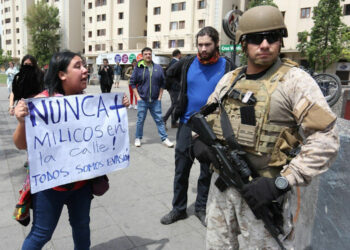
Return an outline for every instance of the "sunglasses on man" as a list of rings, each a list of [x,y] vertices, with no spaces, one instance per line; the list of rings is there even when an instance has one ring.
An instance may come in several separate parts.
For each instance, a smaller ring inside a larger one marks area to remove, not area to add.
[[[274,42],[280,41],[281,37],[282,39],[282,35],[281,33],[277,31],[273,32],[264,32],[258,33],[248,34],[245,36],[245,40],[246,42],[251,44],[260,45],[263,41],[265,38],[269,44],[276,43]]]

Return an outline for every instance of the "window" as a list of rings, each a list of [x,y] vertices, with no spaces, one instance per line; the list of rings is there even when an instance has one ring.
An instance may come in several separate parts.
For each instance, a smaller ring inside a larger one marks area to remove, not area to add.
[[[17,4],[16,8],[17,12],[19,10],[19,6]]]
[[[201,0],[199,1],[198,2],[198,9],[204,9],[206,6],[206,1],[205,0]]]
[[[5,23],[10,23],[11,22],[11,18],[6,18],[5,21]]]
[[[309,18],[310,16],[310,8],[301,8],[301,16],[299,17],[304,18]]]
[[[105,36],[106,34],[106,29],[101,29],[97,30],[97,36]]]
[[[18,28],[16,28],[16,33],[19,33],[20,31],[20,29]]]
[[[160,15],[161,11],[161,8],[159,7],[155,7],[153,11],[153,14],[156,15]]]
[[[88,37],[91,38],[92,36],[92,31],[89,31],[88,33]]]
[[[161,24],[155,24],[155,32],[160,32],[161,30]]]
[[[119,19],[124,19],[124,13],[123,12],[119,12],[118,17],[119,15]]]
[[[88,9],[92,9],[92,2],[89,2],[88,5]]]
[[[85,11],[82,11],[82,16],[85,17]]]
[[[97,23],[98,22],[101,21],[101,15],[97,15],[96,18]]]
[[[6,7],[5,9],[4,7],[4,11],[5,13],[10,12],[10,7]]]
[[[11,44],[11,40],[9,39],[10,40],[6,40],[6,45],[10,45]]]
[[[118,28],[118,35],[122,35],[123,33],[123,28]]]
[[[20,55],[20,50],[19,51],[18,49],[17,54]]]
[[[107,45],[103,44],[102,43],[101,50],[105,51],[106,50],[106,46]]]
[[[102,17],[102,21],[105,21],[106,19],[106,14],[102,14],[101,19]]]
[[[123,44],[122,43],[118,43],[118,50],[123,50]]]
[[[281,11],[281,13],[283,17],[283,20],[285,18],[285,14],[286,12],[285,11]]]
[[[113,51],[113,46],[110,46],[110,51]]]
[[[202,28],[205,27],[205,20],[198,20],[198,28]]]
[[[107,3],[106,4],[107,0],[95,0],[95,5],[96,7],[106,5]]]
[[[153,41],[152,46],[153,49],[157,49],[160,48],[160,41]]]
[[[117,3],[120,4],[124,3],[124,0],[118,0]]]
[[[17,44],[20,44],[20,39],[17,39]]]
[[[184,2],[181,2],[177,3],[173,3],[171,6],[171,11],[181,11],[186,9],[186,3]]]
[[[179,21],[179,29],[184,29],[185,27],[185,21]]]
[[[89,45],[88,47],[88,51],[92,51],[92,45]]]
[[[168,29],[173,30],[179,29],[178,28],[178,22],[170,22],[170,28]]]
[[[175,48],[176,46],[176,40],[169,40],[169,48]]]
[[[350,15],[350,4],[344,4],[344,13],[342,14],[346,15]]]
[[[147,30],[144,30],[144,36],[147,36]]]
[[[16,17],[16,22],[19,22],[19,17]]]
[[[148,20],[148,16],[146,14],[145,19],[146,24]]]
[[[184,39],[179,39],[181,40],[177,40],[177,47],[184,47]]]
[[[100,51],[101,49],[101,45],[100,44],[96,44],[95,47],[95,51]]]
[[[89,23],[92,23],[92,17],[89,17]]]
[[[6,34],[11,34],[11,29],[6,29]]]

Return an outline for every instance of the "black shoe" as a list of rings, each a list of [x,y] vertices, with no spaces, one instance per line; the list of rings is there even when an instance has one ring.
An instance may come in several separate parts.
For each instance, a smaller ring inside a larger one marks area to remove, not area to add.
[[[206,219],[206,214],[205,210],[198,210],[200,211],[195,211],[195,216],[199,219],[202,224],[202,225],[206,227],[207,226],[206,224],[205,217]]]
[[[161,218],[160,222],[165,225],[171,224],[179,220],[181,220],[187,218],[187,214],[186,211],[182,212],[179,212],[175,210],[171,210],[170,212]]]

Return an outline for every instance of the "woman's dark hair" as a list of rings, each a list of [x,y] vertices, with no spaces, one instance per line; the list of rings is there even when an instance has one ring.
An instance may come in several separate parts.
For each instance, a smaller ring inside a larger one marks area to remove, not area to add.
[[[40,69],[37,64],[37,60],[32,55],[26,54],[22,59],[19,73],[15,75],[12,85],[13,86],[14,102],[18,101],[22,98],[28,98],[33,96],[39,93],[43,90],[43,73]],[[24,65],[24,62],[28,59],[31,61],[32,65]]]
[[[214,28],[210,26],[206,26],[199,31],[196,36],[196,44],[198,47],[198,37],[207,35],[208,36],[212,39],[217,49],[219,49],[218,45],[219,43],[219,35],[218,31]]]
[[[74,57],[77,56],[82,57],[78,54],[70,51],[61,51],[63,52],[58,52],[53,55],[50,61],[48,70],[45,75],[45,79],[44,80],[45,86],[48,90],[50,96],[52,96],[54,93],[65,94],[63,88],[61,79],[59,77],[59,73],[60,71],[67,72],[67,68]]]

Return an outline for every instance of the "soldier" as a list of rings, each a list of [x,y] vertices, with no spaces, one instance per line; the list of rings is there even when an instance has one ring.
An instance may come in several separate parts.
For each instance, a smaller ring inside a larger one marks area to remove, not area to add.
[[[279,58],[280,49],[283,43],[283,37],[287,37],[287,29],[284,23],[282,14],[277,8],[270,6],[260,6],[249,9],[242,15],[236,35],[236,41],[241,44],[248,60],[247,65],[225,74],[208,100],[208,104],[213,103],[221,103],[220,107],[226,111],[238,142],[243,148],[246,153],[246,158],[253,169],[261,175],[243,187],[243,196],[233,187],[227,188],[224,192],[220,192],[215,183],[219,175],[215,171],[212,176],[207,206],[207,230],[206,245],[207,249],[278,249],[278,244],[265,228],[262,220],[257,220],[250,208],[258,208],[262,205],[267,205],[278,199],[284,206],[283,215],[284,239],[283,244],[288,248],[293,246],[292,227],[292,218],[288,212],[286,199],[290,198],[292,192],[288,192],[296,186],[307,185],[313,177],[326,171],[336,156],[339,146],[338,136],[335,127],[336,117],[331,111],[316,82],[305,72],[297,67],[293,61]],[[220,114],[213,113],[207,118],[218,138],[224,141],[220,120]],[[301,142],[300,153],[290,160],[289,153]]]

